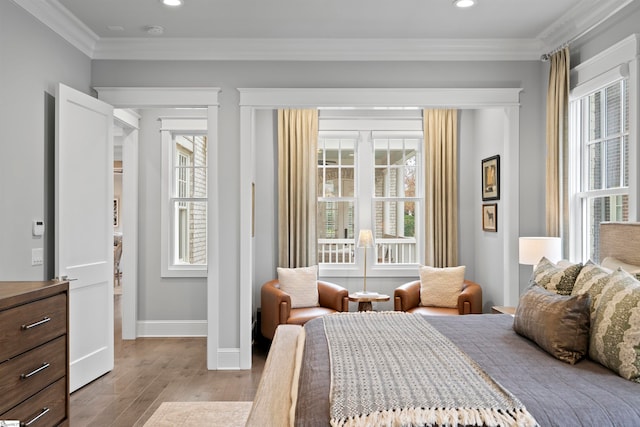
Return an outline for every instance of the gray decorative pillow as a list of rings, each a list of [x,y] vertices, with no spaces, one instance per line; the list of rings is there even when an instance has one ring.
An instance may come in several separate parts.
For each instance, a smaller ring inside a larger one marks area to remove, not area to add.
[[[603,289],[595,310],[590,337],[589,357],[614,371],[624,378],[640,383],[640,283],[633,276],[619,269],[611,275],[609,284]]]
[[[514,317],[513,328],[517,333],[534,341],[543,349],[558,359],[567,363],[574,364],[586,356],[589,342],[589,328],[590,324],[589,305],[589,295],[565,296],[559,295],[535,285],[529,288],[521,297]]]
[[[591,296],[591,320],[593,323],[593,317],[595,312],[595,308],[600,297],[602,291],[609,282],[611,274],[611,271],[591,262],[593,261],[588,261],[581,270],[576,280],[574,287],[572,291],[572,295],[579,295],[587,293]]]
[[[571,295],[574,284],[582,267],[582,263],[559,266],[550,261],[544,256],[536,267],[531,278],[531,282],[536,284],[550,291],[560,295]]]

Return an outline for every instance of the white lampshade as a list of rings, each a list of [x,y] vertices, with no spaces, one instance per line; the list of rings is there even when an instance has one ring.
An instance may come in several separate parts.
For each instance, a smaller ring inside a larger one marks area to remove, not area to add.
[[[364,230],[360,230],[359,235],[357,242],[357,247],[361,247],[368,248],[374,247],[374,241],[372,233],[372,231],[368,229],[362,229]]]
[[[519,237],[519,263],[527,265],[537,265],[543,257],[545,257],[554,263],[560,260],[562,256],[561,237]]]

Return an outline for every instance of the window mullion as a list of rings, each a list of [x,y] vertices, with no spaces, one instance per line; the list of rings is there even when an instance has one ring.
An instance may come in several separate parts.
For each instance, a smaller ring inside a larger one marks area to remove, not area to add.
[[[607,119],[608,115],[608,107],[606,94],[606,90],[602,88],[600,97],[601,109],[601,117],[600,115],[602,133],[601,136],[600,152],[601,160],[601,167],[600,171],[601,175],[601,185],[600,189],[606,189],[608,184],[607,182],[608,158],[607,152],[608,138],[609,140]]]

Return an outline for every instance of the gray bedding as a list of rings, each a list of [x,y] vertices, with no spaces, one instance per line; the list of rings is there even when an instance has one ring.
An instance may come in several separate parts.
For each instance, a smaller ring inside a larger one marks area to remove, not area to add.
[[[428,321],[437,329],[449,338],[480,365],[485,371],[520,400],[541,426],[640,426],[640,384],[625,380],[606,368],[589,360],[583,360],[572,366],[553,358],[531,341],[516,334],[512,328],[513,318],[508,315],[485,314],[480,315],[428,317]],[[305,327],[307,334],[304,351],[304,361],[300,374],[298,401],[296,411],[296,425],[308,427],[329,426],[329,361],[322,319],[316,319],[307,323]]]

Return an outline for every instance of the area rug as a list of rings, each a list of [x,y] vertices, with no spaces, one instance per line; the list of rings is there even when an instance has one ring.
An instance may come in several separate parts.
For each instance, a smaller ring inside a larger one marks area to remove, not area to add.
[[[143,426],[145,427],[199,426],[226,427],[241,427],[245,425],[247,419],[251,408],[252,402],[215,401],[213,402],[164,402],[160,406]]]

